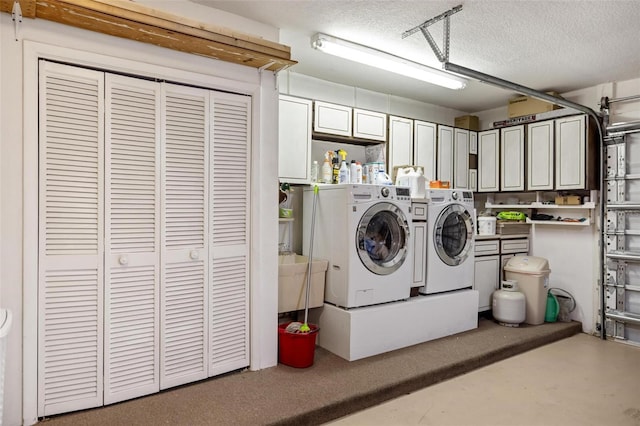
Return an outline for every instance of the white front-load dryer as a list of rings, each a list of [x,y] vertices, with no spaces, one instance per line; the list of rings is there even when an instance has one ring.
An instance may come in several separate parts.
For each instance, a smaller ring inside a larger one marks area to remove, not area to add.
[[[410,221],[411,202],[409,188],[383,185],[370,185],[336,184],[330,185],[319,185],[314,234],[313,257],[327,259],[329,263],[326,275],[325,302],[344,308],[355,308],[406,299],[410,297],[413,258],[411,254]],[[303,209],[303,254],[308,255],[310,241],[314,193],[312,187],[304,190]]]
[[[475,231],[473,194],[471,190],[459,189],[428,189],[427,194],[429,201],[427,212],[427,257],[426,284],[418,290],[422,294],[432,294],[473,287],[474,275],[474,235]]]

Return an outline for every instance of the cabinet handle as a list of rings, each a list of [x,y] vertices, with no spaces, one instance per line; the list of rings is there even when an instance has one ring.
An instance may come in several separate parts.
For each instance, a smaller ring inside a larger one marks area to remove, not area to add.
[[[199,257],[199,252],[196,250],[191,250],[190,254],[190,258],[193,260],[197,260]]]
[[[119,264],[122,265],[127,265],[128,263],[128,257],[125,255],[121,255],[118,260]]]

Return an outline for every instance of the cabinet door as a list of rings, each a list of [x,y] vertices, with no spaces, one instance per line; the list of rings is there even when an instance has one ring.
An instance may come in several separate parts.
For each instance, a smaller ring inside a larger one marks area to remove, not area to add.
[[[414,255],[413,264],[414,265],[412,287],[420,287],[425,285],[426,269],[426,260],[427,252],[426,248],[427,240],[427,222],[414,222],[412,226],[413,236]]]
[[[478,150],[477,146],[478,136],[478,132],[474,131],[469,131],[469,154],[472,154],[477,155],[477,150]]]
[[[385,142],[387,137],[387,118],[386,114],[358,109],[353,109],[353,136],[356,138],[361,138],[381,141]]]
[[[452,183],[452,187],[459,188],[469,188],[469,132],[470,131],[456,128],[454,132],[454,178]]]
[[[501,129],[501,191],[524,191],[525,186],[524,181],[525,176],[524,169],[524,124],[518,126],[510,127]]]
[[[39,149],[39,180],[38,333],[38,417],[103,405],[103,372],[104,342],[103,322],[104,288],[104,73],[40,60]]]
[[[105,123],[106,127],[105,146],[105,294],[104,403],[108,404],[159,391],[160,294],[161,216],[161,179],[161,103],[160,84],[123,76],[107,74],[105,85]],[[184,116],[189,114],[179,110],[185,105],[180,105],[176,109]],[[192,153],[181,152],[185,159]]]
[[[413,161],[413,120],[393,116],[389,116],[389,174],[391,175],[394,166],[402,166],[411,165]]]
[[[478,192],[499,192],[499,129],[480,132],[478,136]]]
[[[207,232],[210,164],[209,159],[211,118],[209,99],[209,90],[169,84],[163,84],[163,147],[162,154],[161,245],[160,326],[161,332],[160,355],[160,388],[163,389],[207,378],[208,374],[207,342],[208,296],[208,275],[209,241]],[[241,159],[236,166],[242,169]]]
[[[449,181],[453,187],[454,169],[454,129],[451,127],[438,125],[438,132],[437,169],[437,179],[443,181]]]
[[[343,136],[352,136],[352,108],[318,101],[315,101],[314,120],[313,129],[317,132],[326,133]]]
[[[477,192],[477,169],[469,169],[469,189],[473,191],[473,192]]]
[[[302,184],[310,182],[312,106],[312,101],[304,99],[281,95],[279,102],[279,153],[278,176],[280,180],[291,183],[298,183]]]
[[[585,115],[580,116],[569,117],[556,120],[555,127],[556,134],[555,145],[556,162],[555,166],[556,182],[556,190],[581,189],[585,188],[585,153],[586,147],[585,143],[586,139],[585,134]]]
[[[547,121],[538,123],[529,124],[527,130],[527,166],[527,190],[553,190],[553,177],[554,171],[553,167],[554,145],[554,121]]]
[[[491,309],[492,299],[493,292],[499,288],[500,270],[500,256],[495,255],[493,256],[483,256],[475,258],[474,271],[474,289],[479,292],[479,302],[478,311],[485,311]]]
[[[211,92],[211,106],[214,124],[211,139],[210,159],[213,165],[210,178],[211,193],[209,207],[209,291],[209,377],[249,366],[250,352],[249,329],[250,245],[251,235],[250,226],[252,217],[250,192],[251,130],[251,98],[231,93]],[[226,167],[216,167],[217,164],[224,165],[234,164],[233,174]]]
[[[436,124],[420,121],[415,121],[414,126],[414,139],[413,150],[414,164],[423,168],[423,173],[427,181],[436,180],[436,142],[437,138],[436,133]]]

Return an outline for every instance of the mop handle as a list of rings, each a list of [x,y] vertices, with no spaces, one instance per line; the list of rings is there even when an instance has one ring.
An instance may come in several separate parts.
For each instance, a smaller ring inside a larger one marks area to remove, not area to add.
[[[314,234],[315,225],[316,209],[319,187],[315,184],[314,191],[313,206],[311,222],[310,239],[308,266],[307,279],[306,288],[305,309],[304,324],[307,324],[308,316],[308,311],[310,292],[311,280],[312,262],[313,256]]]

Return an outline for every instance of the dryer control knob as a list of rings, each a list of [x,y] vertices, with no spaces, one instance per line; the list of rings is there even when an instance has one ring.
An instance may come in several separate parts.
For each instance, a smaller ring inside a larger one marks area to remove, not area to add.
[[[458,193],[456,191],[452,191],[451,196],[453,200],[457,200],[458,198]]]
[[[386,198],[387,197],[388,197],[390,192],[388,187],[382,187],[381,190],[381,195]]]

